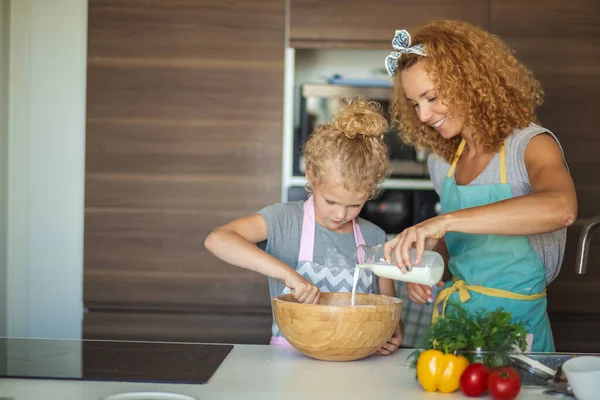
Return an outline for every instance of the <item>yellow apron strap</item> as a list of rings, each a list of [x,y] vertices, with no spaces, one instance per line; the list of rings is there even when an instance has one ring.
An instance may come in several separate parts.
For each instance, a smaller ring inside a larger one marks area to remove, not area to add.
[[[451,178],[454,171],[456,167],[456,165],[464,149],[466,143],[464,139],[462,139],[456,152],[452,163],[451,167],[448,172],[447,175],[448,178]]]
[[[503,142],[500,152],[500,173],[501,181],[502,185],[507,183],[506,168],[506,166],[505,144]]]
[[[502,185],[507,183],[506,166],[505,144],[503,143],[500,150],[500,176]],[[466,143],[464,139],[462,139],[456,152],[453,161],[449,170],[446,177],[451,178],[455,170],[458,161],[464,149]]]
[[[439,316],[438,305],[442,302],[442,312],[441,316],[444,317],[448,299],[449,299],[450,295],[458,291],[461,304],[467,301],[471,298],[469,291],[471,291],[494,297],[518,300],[536,300],[546,296],[546,289],[540,293],[528,295],[519,294],[499,289],[492,288],[488,288],[481,286],[468,286],[465,281],[457,279],[453,277],[454,285],[443,290],[439,293],[434,304],[432,319],[433,323]]]

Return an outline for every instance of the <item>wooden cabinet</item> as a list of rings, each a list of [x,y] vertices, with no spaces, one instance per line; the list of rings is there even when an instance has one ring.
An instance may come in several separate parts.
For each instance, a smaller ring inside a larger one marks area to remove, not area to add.
[[[598,110],[596,99],[600,90],[600,3],[590,0],[552,1],[492,0],[490,28],[492,32],[501,36],[515,49],[517,57],[529,66],[541,82],[545,92],[545,101],[539,113],[540,122],[557,135],[565,152],[567,161],[577,190],[579,211],[578,220],[568,231],[567,246],[561,272],[556,281],[549,286],[548,308],[558,351],[600,351],[600,339],[595,332],[600,322],[600,236],[592,238],[589,256],[588,271],[586,275],[575,275],[575,267],[577,240],[583,224],[587,218],[600,213],[600,135],[596,122]]]
[[[89,312],[84,317],[84,337],[91,338],[266,343],[270,335],[271,314],[266,277],[223,264],[204,249],[203,241],[213,228],[280,200],[285,22],[285,2],[278,0],[231,1],[93,0],[89,1],[84,272],[84,303]]]
[[[289,33],[290,47],[301,48],[377,48],[386,49],[391,48],[391,41],[396,29],[408,29],[437,18],[464,20],[487,29],[489,22],[489,0],[437,0],[433,1],[405,0],[398,1],[388,0],[290,0],[289,18],[290,22]]]

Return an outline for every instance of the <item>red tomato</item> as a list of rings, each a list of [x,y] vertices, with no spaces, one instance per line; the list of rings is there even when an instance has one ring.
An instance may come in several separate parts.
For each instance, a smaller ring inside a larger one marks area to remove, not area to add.
[[[520,376],[516,370],[510,367],[493,368],[488,379],[488,391],[491,397],[495,400],[512,400],[516,398],[520,391],[521,387],[521,380]]]
[[[460,389],[467,397],[477,397],[484,393],[488,384],[488,379],[490,372],[488,368],[483,363],[472,363],[465,369],[460,378]]]

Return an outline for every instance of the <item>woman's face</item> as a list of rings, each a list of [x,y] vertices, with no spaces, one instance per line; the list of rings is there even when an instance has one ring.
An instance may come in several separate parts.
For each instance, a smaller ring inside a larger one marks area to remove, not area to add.
[[[448,114],[448,108],[436,94],[434,85],[423,66],[423,62],[419,62],[409,68],[401,71],[400,80],[408,101],[413,106],[420,121],[431,126],[439,132],[442,137],[449,139],[460,134],[463,128],[462,120],[458,117],[456,111],[451,118]]]
[[[366,195],[348,191],[343,186],[330,184],[325,179],[317,185],[311,185],[314,199],[315,215],[316,220],[319,224],[332,231],[347,233],[352,231],[352,220],[358,216],[367,199]]]

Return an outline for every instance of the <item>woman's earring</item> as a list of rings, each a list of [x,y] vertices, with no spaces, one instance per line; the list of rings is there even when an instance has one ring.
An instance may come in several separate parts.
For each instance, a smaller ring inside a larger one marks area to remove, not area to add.
[[[306,183],[304,187],[304,189],[307,191],[305,192],[312,193],[312,189],[309,183]]]

